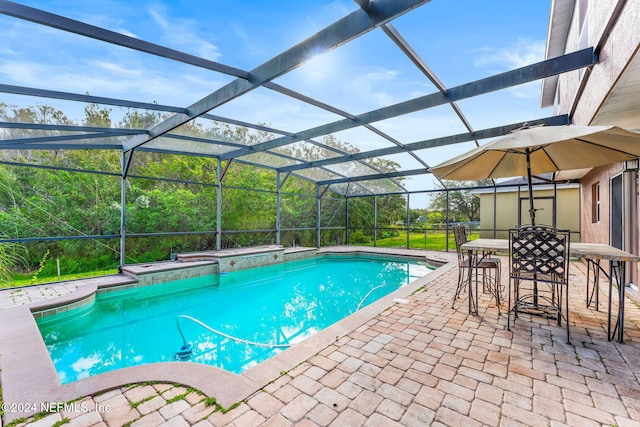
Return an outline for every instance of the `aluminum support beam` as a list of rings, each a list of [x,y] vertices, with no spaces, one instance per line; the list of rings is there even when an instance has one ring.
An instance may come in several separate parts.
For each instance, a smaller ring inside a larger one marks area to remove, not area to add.
[[[115,32],[31,7],[9,1],[0,0],[0,13],[10,16],[80,35],[154,55],[179,61],[188,64],[212,70],[242,78],[248,78],[247,73],[242,70],[178,51],[119,33]]]
[[[12,145],[19,144],[24,145],[23,149],[30,149],[29,145],[41,143],[55,145],[56,141],[69,141],[89,139],[107,138],[111,138],[119,136],[106,132],[101,132],[99,133],[95,133],[75,135],[50,136],[44,137],[21,138],[4,140],[0,141],[0,148],[6,145]],[[111,144],[105,144],[111,146],[119,144],[110,143]],[[83,146],[78,148],[84,148]]]
[[[175,112],[173,113],[186,112],[185,108],[149,103],[134,101],[105,97],[42,89],[11,85],[4,84],[0,84],[0,93],[5,93],[28,96],[43,98],[58,99],[87,103],[93,103],[103,105],[112,105],[130,108],[137,108],[158,111]]]
[[[216,197],[216,250],[221,250],[222,240],[222,216],[221,212],[222,210],[222,185],[221,168],[220,161],[218,161],[216,167],[216,178],[217,182]]]
[[[356,182],[373,180],[380,179],[389,179],[393,178],[411,176],[429,174],[429,168],[420,168],[411,170],[377,174],[373,175],[360,176],[356,177],[351,177],[339,178],[328,180],[316,181],[321,185],[329,185],[343,183],[351,183]]]
[[[281,226],[280,222],[281,218],[281,178],[280,173],[277,172],[276,175],[276,230],[276,244],[279,245],[281,244]]]
[[[446,94],[447,92],[446,86],[441,82],[435,74],[396,29],[391,23],[381,26],[384,32],[431,82],[441,93]],[[449,104],[469,133],[473,133],[473,129],[461,109],[455,101]],[[408,152],[415,158],[420,159],[413,151]],[[444,186],[443,181],[438,177],[435,178]],[[474,139],[476,146],[479,146],[479,141]],[[426,163],[422,162],[423,166],[428,166]]]
[[[167,105],[127,100],[122,99],[81,94],[11,85],[0,84],[0,93],[6,93],[43,98],[58,99],[87,103],[93,103],[103,105],[111,105],[130,108],[187,114],[187,108]],[[200,117],[207,119],[231,124],[283,135],[293,136],[293,133],[260,125],[211,114],[204,114]],[[149,133],[145,128],[144,133]]]
[[[406,202],[406,248],[409,249],[410,247],[410,193],[405,196],[407,197]]]
[[[131,150],[173,129],[266,83],[292,70],[313,57],[319,54],[337,47],[427,2],[429,0],[380,0],[370,4],[373,10],[368,14],[360,9],[339,20],[300,43],[280,54],[249,72],[247,78],[239,78],[233,81],[187,108],[187,114],[177,114],[150,129],[150,135],[146,137],[136,137],[122,145],[125,151]]]
[[[391,24],[385,24],[382,28],[385,33],[403,52],[414,64],[434,85],[441,93],[446,94],[447,90],[445,86],[414,50],[409,44]],[[469,132],[473,132],[473,129],[456,102],[451,102],[450,105],[465,127]],[[478,141],[476,139],[476,145],[478,145]]]
[[[222,158],[226,159],[240,156],[259,151],[263,151],[300,141],[353,128],[374,122],[380,121],[426,109],[496,91],[545,78],[554,75],[586,67],[595,63],[596,58],[591,47],[582,50],[472,82],[464,84],[448,89],[446,94],[438,92],[361,114],[352,119],[345,119],[323,125],[297,133],[295,137],[282,137],[233,152],[225,154]]]
[[[377,205],[378,195],[374,196],[374,222],[374,247],[377,247]]]
[[[147,133],[147,129],[135,129],[113,128],[90,126],[63,125],[55,124],[27,123],[13,122],[0,122],[0,128],[13,129],[43,130],[48,131],[58,131],[81,132],[98,132],[115,134],[111,136],[143,134]]]
[[[321,239],[321,215],[320,217],[321,211],[321,196],[320,185],[316,184],[316,247],[320,249]]]
[[[120,179],[121,181],[120,221],[120,262],[119,264],[122,268],[126,263],[126,179],[124,173],[124,167],[126,163],[125,158],[125,154],[121,152],[121,165],[122,171]]]
[[[345,239],[346,239],[345,243],[346,245],[350,245],[350,232],[349,227],[350,223],[349,218],[349,197],[346,197],[345,202]]]
[[[466,133],[448,136],[406,144],[402,147],[396,146],[352,154],[348,156],[332,158],[308,162],[297,165],[286,166],[278,169],[281,171],[292,171],[341,163],[346,162],[396,154],[409,150],[415,151],[430,148],[454,144],[471,141],[475,139],[483,139],[496,137],[504,135],[511,131],[522,127],[524,122],[517,123]],[[560,115],[546,118],[526,121],[530,125],[536,125],[543,124],[547,126],[552,126],[565,125],[570,123],[568,115]]]

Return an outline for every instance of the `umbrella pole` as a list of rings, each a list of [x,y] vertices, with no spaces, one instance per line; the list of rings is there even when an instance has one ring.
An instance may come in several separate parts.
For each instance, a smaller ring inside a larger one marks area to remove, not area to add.
[[[530,151],[528,147],[525,151],[526,156],[527,178],[528,186],[529,206],[529,210],[531,225],[535,227],[535,217],[534,200],[532,184],[532,176],[530,162]],[[534,305],[536,308],[538,305],[538,293],[537,274],[534,273],[533,289]]]
[[[534,199],[532,185],[532,178],[530,162],[530,150],[527,148],[525,151],[526,156],[527,178],[528,185],[529,207],[529,213],[530,217],[531,225],[535,225],[535,218]]]

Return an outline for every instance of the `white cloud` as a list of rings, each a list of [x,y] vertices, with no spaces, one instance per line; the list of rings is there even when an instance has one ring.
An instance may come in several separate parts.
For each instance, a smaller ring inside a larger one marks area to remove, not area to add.
[[[361,72],[354,72],[355,77],[350,77],[347,82],[350,86],[349,94],[356,94],[363,99],[368,99],[377,106],[385,106],[394,103],[396,99],[389,90],[383,90],[389,87],[401,73],[397,70],[393,70],[380,67],[373,67]]]
[[[499,71],[503,71],[522,67],[537,62],[544,60],[545,44],[544,40],[535,40],[519,38],[513,44],[500,48],[493,48],[493,47],[481,49],[482,57],[474,61],[474,65],[479,68],[499,68]]]
[[[132,32],[127,29],[123,28],[119,29],[114,30],[114,31],[127,36],[134,38],[139,38],[136,34]]]
[[[479,68],[485,68],[494,74],[523,67],[544,60],[545,46],[545,42],[541,40],[535,40],[519,38],[513,43],[505,47],[497,48],[485,48],[480,50],[482,57],[474,61],[474,65]],[[510,93],[517,97],[526,99],[539,97],[540,89],[539,82],[534,82],[514,87],[509,89]]]
[[[189,105],[206,95],[222,84],[218,79],[206,79],[197,73],[183,74],[178,75],[161,71],[131,66],[126,67],[105,61],[89,61],[83,65],[45,64],[23,61],[6,61],[0,64],[0,80],[14,84],[44,89],[50,89],[82,94],[87,93],[97,96],[103,96],[147,102],[156,102],[180,107]],[[55,87],[51,87],[50,82],[55,82]]]
[[[167,18],[165,11],[163,7],[156,7],[149,10],[149,14],[158,27],[163,30],[162,38],[177,49],[191,52],[197,56],[211,60],[216,61],[222,56],[217,46],[207,41],[205,36],[198,33],[197,26],[199,25],[196,20],[186,19]]]
[[[169,25],[167,21],[164,17],[159,11],[152,9],[149,12],[149,13],[153,19],[159,26],[165,30],[169,29]]]
[[[142,70],[135,69],[128,66],[126,67],[120,64],[104,61],[92,61],[92,64],[105,72],[116,74],[122,76],[137,78],[142,76],[143,74]]]

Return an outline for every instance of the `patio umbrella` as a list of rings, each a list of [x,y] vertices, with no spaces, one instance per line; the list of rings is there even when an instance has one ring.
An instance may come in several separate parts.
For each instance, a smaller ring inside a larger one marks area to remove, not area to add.
[[[535,226],[535,214],[532,189],[532,175],[567,170],[590,168],[640,158],[640,134],[614,126],[549,126],[529,127],[525,126],[493,141],[431,168],[430,171],[442,179],[457,180],[473,180],[519,176],[526,176],[528,183],[529,207],[531,224]]]

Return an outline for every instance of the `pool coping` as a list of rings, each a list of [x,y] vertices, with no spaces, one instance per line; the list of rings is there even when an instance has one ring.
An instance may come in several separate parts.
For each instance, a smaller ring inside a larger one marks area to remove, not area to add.
[[[23,306],[0,310],[0,324],[12,326],[0,328],[0,377],[4,403],[17,405],[18,411],[6,412],[3,417],[5,422],[37,413],[52,402],[61,403],[69,402],[85,396],[99,394],[129,384],[151,381],[178,383],[198,389],[208,396],[215,397],[218,404],[227,408],[250,397],[281,376],[318,353],[341,337],[363,325],[393,304],[395,300],[407,297],[456,266],[456,263],[450,262],[367,306],[336,323],[240,374],[235,374],[212,366],[186,362],[163,362],[120,369],[65,384],[61,383],[37,326],[33,312],[63,304],[70,304],[88,298],[102,287],[112,287],[119,280],[125,282],[130,279],[125,276],[112,278],[101,286],[95,283],[86,283],[69,295]],[[375,250],[375,248],[333,247],[318,251],[324,254],[374,254],[415,258],[419,253],[409,250]],[[421,251],[424,258],[426,252]]]

